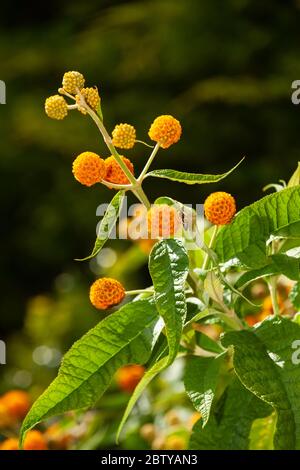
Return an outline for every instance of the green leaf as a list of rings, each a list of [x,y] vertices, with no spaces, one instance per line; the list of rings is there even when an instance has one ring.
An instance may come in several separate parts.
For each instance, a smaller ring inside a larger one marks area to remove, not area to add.
[[[300,275],[300,259],[284,254],[276,254],[269,257],[270,263],[262,268],[252,270],[245,273],[239,278],[235,286],[237,288],[244,286],[257,279],[264,277],[282,274],[293,280],[298,280]]]
[[[170,180],[179,182],[191,185],[192,184],[198,184],[215,183],[225,178],[229,175],[241,164],[244,159],[244,157],[240,162],[227,172],[222,174],[211,175],[182,172],[180,171],[169,169],[154,170],[148,173],[147,177],[149,176],[168,179]]]
[[[215,244],[215,250],[221,263],[229,261],[230,259],[237,258],[246,266],[257,269],[268,264],[267,249],[266,244],[271,235],[282,237],[299,236],[300,232],[300,186],[295,186],[267,196],[240,211],[229,225],[223,227],[218,233]]]
[[[210,412],[214,398],[220,371],[222,364],[226,356],[226,352],[214,358],[210,357],[204,357],[194,356],[188,357],[186,367],[184,381],[186,391],[196,410],[201,413],[202,419],[203,427],[207,424],[210,414]]]
[[[271,408],[246,389],[236,377],[226,390],[219,407],[211,416],[206,426],[203,429],[200,419],[195,425],[191,436],[189,449],[193,450],[247,450],[249,446],[249,435],[253,421],[258,418],[267,416],[271,412]]]
[[[276,425],[276,414],[272,413],[271,415],[264,418],[259,418],[253,422],[250,434],[250,439],[249,450],[274,450],[273,439],[274,433]]]
[[[274,447],[279,450],[290,449],[300,449],[300,369],[297,361],[293,360],[294,356],[298,352],[293,349],[294,342],[300,339],[300,325],[282,317],[269,317],[252,331],[228,332],[224,337],[222,342],[224,346],[234,345],[234,365],[236,373],[244,385],[253,393],[273,407],[277,414],[277,425],[274,440]]]
[[[223,348],[219,345],[219,343],[212,339],[210,337],[203,333],[198,331],[195,331],[195,336],[196,344],[201,348],[207,351],[213,352],[219,354],[223,352]]]
[[[300,184],[300,163],[299,161],[296,169],[289,181],[288,183],[288,187],[291,187],[296,186]]]
[[[189,266],[189,260],[185,249],[181,241],[174,239],[162,240],[155,244],[151,252],[149,260],[149,271],[152,279],[155,292],[154,296],[157,309],[164,321],[169,348],[169,364],[173,361],[177,354],[187,311],[185,292],[185,283],[187,278]]]
[[[33,405],[22,426],[21,436],[23,440],[26,432],[39,422],[49,417],[71,410],[83,409],[94,405],[109,385],[114,374],[119,367],[129,363],[146,363],[149,357],[160,330],[156,328],[158,315],[153,301],[143,300],[127,304],[118,311],[108,316],[73,345],[64,358],[57,377]]]
[[[292,303],[297,310],[299,310],[300,308],[300,284],[298,281],[293,287],[289,294],[289,298]]]
[[[84,261],[92,258],[96,256],[101,250],[108,239],[116,223],[120,213],[122,205],[125,192],[122,190],[115,195],[108,206],[106,211],[100,223],[97,238],[93,250],[91,254],[85,258],[80,259],[76,259],[76,261]]]

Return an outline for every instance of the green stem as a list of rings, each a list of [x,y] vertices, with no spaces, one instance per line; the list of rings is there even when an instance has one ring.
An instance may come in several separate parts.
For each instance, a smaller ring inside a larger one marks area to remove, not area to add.
[[[277,277],[273,277],[268,281],[268,285],[272,302],[273,309],[275,317],[280,315],[280,309],[278,304],[277,295],[276,284],[277,286]]]
[[[104,141],[108,148],[127,177],[133,187],[132,186],[132,191],[140,201],[143,204],[149,209],[151,205],[139,182],[126,166],[121,157],[118,153],[113,144],[112,140],[107,131],[103,123],[95,112],[89,107],[84,103],[87,110],[89,114],[97,126],[103,137]]]
[[[136,295],[146,293],[150,293],[154,292],[153,288],[148,288],[150,289],[141,289],[126,291],[125,294],[128,295]]]
[[[153,149],[155,147],[153,145],[149,145],[149,144],[143,141],[139,140],[135,140],[136,143],[140,143],[148,147]]]
[[[218,230],[219,227],[216,225],[215,224],[213,231],[212,236],[209,243],[208,248],[210,249],[213,247],[216,237]],[[205,270],[207,269],[210,258],[209,253],[206,253],[203,264],[202,269]]]
[[[160,145],[161,144],[157,143],[154,148],[147,162],[138,179],[139,182],[142,182],[145,176],[153,161],[160,147]]]

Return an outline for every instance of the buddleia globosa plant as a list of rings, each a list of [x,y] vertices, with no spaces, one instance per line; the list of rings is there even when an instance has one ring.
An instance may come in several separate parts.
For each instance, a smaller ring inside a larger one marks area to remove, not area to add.
[[[151,241],[152,248],[149,257],[149,270],[152,280],[151,287],[129,291],[115,278],[98,278],[90,288],[89,296],[94,308],[106,311],[114,306],[114,310],[75,343],[65,355],[57,377],[33,405],[23,423],[20,440],[21,446],[27,433],[40,421],[69,411],[92,408],[117,373],[131,393],[130,398],[119,428],[117,440],[126,435],[126,421],[139,398],[155,377],[170,366],[180,356],[184,362],[184,384],[186,392],[200,418],[192,429],[189,444],[190,449],[253,449],[257,448],[300,449],[300,368],[297,351],[300,341],[300,326],[297,311],[300,306],[299,264],[300,260],[300,171],[298,167],[289,182],[271,185],[276,191],[237,212],[234,196],[222,191],[212,192],[204,202],[199,191],[199,204],[203,204],[204,214],[164,195],[151,203],[143,188],[145,178],[164,178],[180,183],[194,185],[217,183],[229,175],[236,167],[224,174],[208,175],[182,172],[175,169],[149,170],[159,151],[166,151],[181,139],[182,129],[179,120],[170,115],[158,116],[151,125],[148,134],[153,144],[144,146],[150,155],[141,173],[136,176],[132,160],[126,155],[136,143],[141,143],[132,124],[118,123],[111,133],[105,127],[98,89],[86,86],[82,73],[73,71],[65,73],[59,93],[46,99],[45,110],[50,118],[62,120],[72,111],[90,117],[99,129],[108,150],[106,156],[85,150],[74,159],[72,170],[75,179],[85,187],[100,184],[115,192],[99,225],[97,239],[91,257],[96,256],[107,241],[118,219],[125,193],[131,191],[140,204],[145,230],[144,238]],[[269,303],[262,308],[260,299],[251,294],[257,283],[269,290]],[[288,284],[289,295],[282,301],[282,282]],[[217,326],[221,334],[212,336],[207,333]],[[127,380],[131,368],[135,375],[134,380]]]

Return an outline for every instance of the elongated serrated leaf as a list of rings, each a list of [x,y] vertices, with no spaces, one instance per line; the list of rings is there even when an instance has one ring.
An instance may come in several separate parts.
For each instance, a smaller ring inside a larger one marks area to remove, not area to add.
[[[157,309],[164,321],[169,348],[169,364],[174,360],[178,351],[179,345],[187,311],[185,292],[185,284],[188,273],[189,265],[189,260],[185,249],[181,241],[174,239],[166,239],[158,242],[152,249],[149,260],[149,271],[152,279],[155,292],[154,296]]]
[[[229,332],[224,337],[222,342],[224,346],[234,345],[234,366],[237,374],[244,385],[253,393],[273,407],[277,414],[277,425],[274,440],[274,447],[279,450],[290,449],[300,449],[300,369],[297,361],[293,361],[293,341],[299,341],[300,335],[300,325],[282,317],[269,317],[252,331]]]
[[[233,172],[241,163],[245,159],[243,158],[240,162],[227,172],[222,174],[211,175],[182,172],[180,171],[169,169],[154,170],[148,173],[147,176],[169,179],[170,180],[179,182],[191,185],[192,184],[200,184],[215,183],[225,178]]]
[[[225,226],[219,231],[215,244],[215,250],[218,256],[219,261],[223,263],[233,258],[237,258],[246,266],[257,269],[268,264],[266,244],[271,235],[274,235],[287,237],[291,236],[295,237],[300,235],[300,186],[295,186],[267,196],[240,211],[229,225]]]
[[[283,274],[290,279],[294,280],[298,280],[300,275],[300,259],[292,257],[285,254],[277,254],[269,257],[270,263],[262,268],[252,270],[245,273],[239,278],[236,284],[236,288],[238,288],[247,285],[248,283],[263,277]]]
[[[106,211],[99,225],[97,237],[92,253],[88,256],[84,258],[80,259],[76,259],[76,261],[84,261],[92,258],[96,256],[101,250],[108,239],[116,223],[120,213],[124,196],[124,191],[119,191],[113,198],[108,206]]]
[[[189,448],[192,450],[247,450],[249,446],[249,436],[252,424],[255,419],[267,416],[271,413],[271,408],[260,400],[243,386],[236,377],[226,390],[223,404],[210,418],[204,429],[200,420],[196,423],[191,436]]]
[[[218,381],[220,369],[225,358],[226,354],[222,354],[214,358],[208,357],[202,357],[192,356],[187,358],[184,382],[186,391],[196,410],[201,413],[203,427],[207,424],[210,414],[211,407],[213,402]]]
[[[22,440],[27,431],[41,421],[49,417],[71,410],[83,409],[93,405],[100,397],[109,385],[114,374],[119,367],[129,363],[145,363],[148,359],[161,328],[156,329],[158,314],[153,301],[143,300],[127,304],[118,311],[107,317],[75,343],[67,353],[64,358],[57,377],[33,405],[23,424],[21,434]]]

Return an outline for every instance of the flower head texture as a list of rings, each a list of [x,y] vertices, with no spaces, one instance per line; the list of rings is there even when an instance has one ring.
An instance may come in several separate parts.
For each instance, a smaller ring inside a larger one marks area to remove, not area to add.
[[[66,101],[63,96],[58,95],[54,95],[52,96],[47,98],[45,102],[45,111],[48,116],[49,117],[53,119],[61,120],[65,118],[67,116],[68,112],[68,106]]]
[[[62,82],[62,85],[65,91],[71,94],[75,94],[77,91],[77,89],[81,90],[84,86],[85,81],[84,77],[80,72],[76,71],[69,71],[64,74]]]
[[[209,195],[205,201],[204,206],[204,212],[207,220],[213,224],[218,225],[225,225],[230,223],[236,212],[236,208],[235,199],[229,193],[223,192],[216,192]]]
[[[152,124],[148,133],[150,138],[154,141],[160,144],[161,147],[165,149],[178,142],[181,136],[182,130],[180,122],[171,115],[163,115],[156,118]]]
[[[182,222],[180,216],[175,208],[166,204],[158,204],[152,206],[148,212],[147,218],[148,230],[149,238],[154,239],[159,237],[164,238],[169,238],[175,235],[179,230],[182,226]]]
[[[116,125],[112,133],[113,140],[112,141],[114,146],[119,148],[126,149],[130,149],[134,146],[136,138],[136,131],[134,127],[132,125],[124,123],[123,123]]]
[[[117,383],[121,390],[131,393],[135,388],[143,376],[145,372],[145,368],[140,365],[134,364],[132,365],[124,366],[119,369],[116,374],[116,379]]]
[[[91,186],[99,182],[105,178],[106,170],[104,160],[96,154],[92,152],[86,152],[81,153],[74,161],[72,169],[75,179],[85,186]]]
[[[125,185],[130,183],[127,177],[124,173],[123,171],[116,160],[112,155],[105,160],[106,172],[105,180],[112,183],[117,184]],[[122,155],[121,158],[131,173],[134,174],[134,167],[130,160],[126,158]]]
[[[0,400],[2,406],[6,411],[7,414],[14,419],[21,420],[25,417],[29,410],[31,405],[31,401],[29,396],[27,392],[20,390],[11,390],[3,395]]]
[[[89,87],[90,88],[85,88],[81,89],[81,93],[83,97],[84,97],[87,104],[95,111],[96,111],[100,103],[100,97],[97,88]],[[78,109],[84,114],[88,113],[87,112],[86,109],[81,106],[80,105],[80,97],[77,93],[76,97],[76,101],[78,105]]]
[[[110,278],[100,278],[93,283],[90,289],[90,300],[93,306],[100,310],[104,310],[119,304],[123,300],[125,296],[125,290],[122,284],[118,281],[114,279]]]

